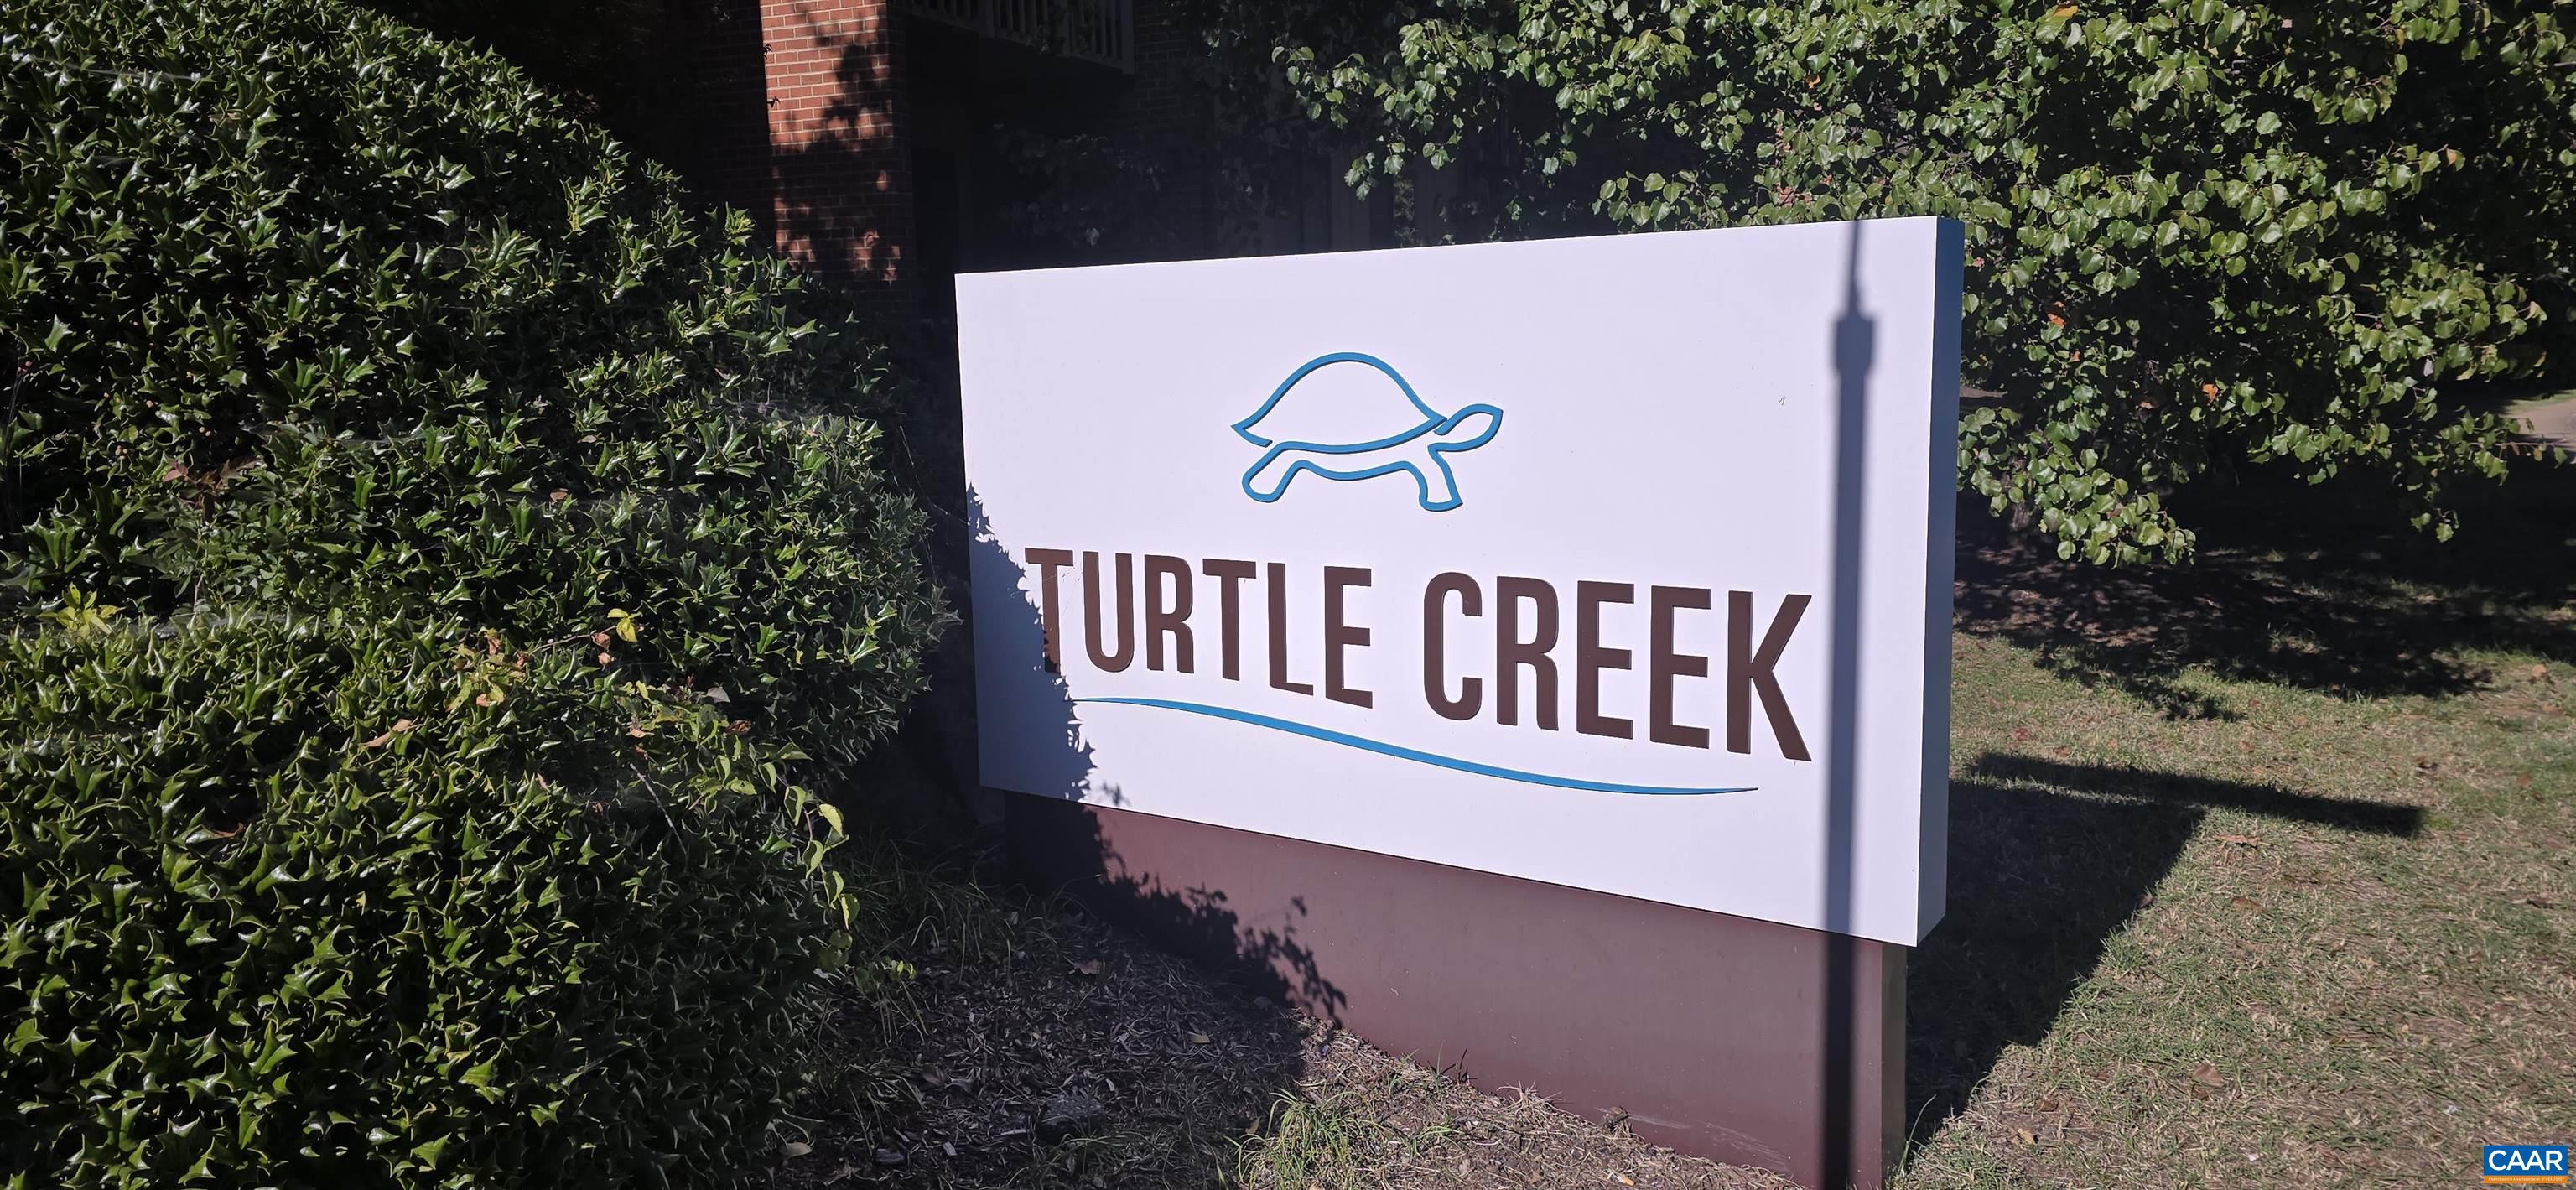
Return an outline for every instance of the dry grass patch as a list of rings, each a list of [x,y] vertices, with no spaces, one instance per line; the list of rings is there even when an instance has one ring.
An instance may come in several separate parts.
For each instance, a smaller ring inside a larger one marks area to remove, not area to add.
[[[2576,1124],[2576,666],[2570,503],[2563,476],[2539,475],[2537,497],[2447,553],[2368,537],[2266,552],[2212,544],[2213,584],[2258,593],[2208,609],[2177,576],[2110,576],[2091,589],[2052,569],[1990,569],[1983,580],[2019,585],[1970,606],[1957,650],[1952,915],[1918,953],[1912,1003],[1919,1145],[1902,1180],[1909,1185],[2422,1185],[2465,1181],[2483,1143],[2567,1137]],[[2134,601],[2091,599],[2104,586]]]
[[[1441,1190],[1498,1187],[1654,1187],[1675,1190],[1765,1190],[1792,1185],[1774,1175],[1683,1157],[1638,1139],[1621,1127],[1567,1115],[1538,1095],[1509,1087],[1493,1095],[1372,1048],[1349,1034],[1326,1032],[1308,1054],[1308,1073],[1292,1091],[1284,1092],[1261,1132],[1242,1141],[1232,1183],[1264,1190],[1359,1187]]]

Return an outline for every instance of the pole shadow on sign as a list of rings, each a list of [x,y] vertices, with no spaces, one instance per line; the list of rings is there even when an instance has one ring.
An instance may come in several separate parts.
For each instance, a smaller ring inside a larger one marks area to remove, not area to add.
[[[1163,820],[1133,813],[1109,819],[1080,801],[1093,769],[1090,750],[1064,682],[1051,673],[1047,682],[1010,683],[1007,696],[1047,700],[1047,706],[1027,709],[1026,721],[1062,724],[1043,760],[1044,794],[1003,793],[1012,866],[1046,892],[1059,893],[1094,915],[1216,970],[1246,992],[1338,1025],[1345,995],[1324,976],[1313,952],[1298,940],[1305,899],[1295,895],[1279,906],[1242,910],[1223,888],[1170,886],[1150,872],[1150,865],[1124,853],[1135,846],[1153,844],[1149,833],[1127,842],[1119,832],[1154,832]],[[986,590],[1017,590],[1025,570],[992,531],[979,495],[968,489],[970,574]],[[978,611],[1007,620],[978,624],[986,641],[1001,644],[1000,656],[1042,659],[1050,654],[1037,608],[1004,604]],[[1124,804],[1116,787],[1098,791],[1110,807]],[[1062,649],[1082,650],[1088,641],[1065,640]],[[1104,633],[1124,632],[1118,624],[1104,624]],[[1115,648],[1133,648],[1133,641],[1117,641]]]
[[[2356,832],[2414,837],[2424,813],[2414,806],[2320,796],[2292,789],[2148,769],[2078,764],[1989,751],[1961,766],[1949,789],[1947,906],[1942,921],[1905,959],[1905,1061],[1900,1144],[1923,1144],[1962,1109],[2008,1047],[2042,1042],[2077,986],[2092,975],[2107,943],[2172,867],[2210,809],[2224,808]],[[1855,696],[1860,664],[1856,614],[1866,482],[1865,393],[1875,345],[1875,323],[1858,305],[1857,274],[1862,229],[1855,224],[1845,312],[1836,324],[1835,358],[1840,400],[1837,489],[1828,789],[1824,902],[1833,929],[1847,928],[1851,902]],[[1869,1023],[1855,1019],[1856,947],[1880,944],[1829,934],[1824,978],[1822,1186],[1869,1182],[1879,1171],[1852,1167],[1856,1123],[1880,1118],[1860,1096],[1871,1073],[1855,1066],[1854,1041]],[[2019,579],[1974,569],[1958,610],[1971,631],[1999,595],[1976,588]]]
[[[1879,1152],[1855,1131],[1865,1121],[1883,1126],[1884,1097],[1875,1106],[1861,1101],[1864,1090],[1876,1094],[1884,1070],[1859,1071],[1858,1018],[1859,939],[1852,937],[1853,857],[1858,739],[1855,727],[1860,669],[1859,621],[1867,476],[1867,384],[1876,349],[1876,323],[1860,305],[1859,277],[1864,225],[1855,221],[1849,228],[1844,309],[1835,322],[1833,348],[1837,395],[1832,615],[1829,637],[1829,734],[1824,755],[1826,794],[1821,866],[1825,930],[1819,1092],[1818,1186],[1839,1189],[1860,1179],[1874,1185],[1895,1154],[1881,1154],[1870,1168],[1859,1168],[1854,1156]]]

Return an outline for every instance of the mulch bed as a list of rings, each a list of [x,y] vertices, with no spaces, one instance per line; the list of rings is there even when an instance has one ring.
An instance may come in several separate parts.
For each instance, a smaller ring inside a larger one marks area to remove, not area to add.
[[[805,1103],[812,1120],[785,1133],[782,1187],[1116,1187],[1455,1187],[1530,1186],[1762,1187],[1787,1185],[1775,1177],[1679,1156],[1600,1122],[1574,1118],[1512,1088],[1495,1095],[1372,1049],[1366,1043],[1146,946],[1072,910],[994,902],[990,912],[1006,916],[976,944],[926,931],[907,957],[919,970],[900,997],[846,995],[820,1037],[831,1071]]]

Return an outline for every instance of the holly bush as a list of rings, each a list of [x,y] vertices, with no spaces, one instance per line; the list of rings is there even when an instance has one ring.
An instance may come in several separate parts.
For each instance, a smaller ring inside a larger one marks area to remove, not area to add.
[[[1967,404],[1961,474],[1982,495],[2033,514],[2066,556],[2108,561],[2188,555],[2193,539],[2162,499],[2174,486],[2238,461],[2281,466],[2316,481],[2350,469],[2386,478],[2422,524],[2447,535],[2446,485],[2503,474],[2509,427],[2491,412],[2440,397],[2439,384],[2535,374],[2576,315],[2576,64],[2558,3],[2422,0],[2316,6],[2194,0],[2006,6],[1983,0],[1412,0],[1198,0],[1218,45],[1256,57],[1302,104],[1356,143],[1353,183],[1405,185],[1430,225],[1460,238],[1722,226],[1892,215],[1945,214],[1967,225],[1965,380],[1995,397]]]
[[[516,653],[466,641],[457,622],[358,622],[347,616],[182,616],[140,631],[92,608],[68,611],[58,629],[1,638],[0,861],[1,1168],[10,1187],[752,1185],[763,1163],[769,1112],[796,1086],[796,993],[843,945],[836,878],[819,864],[831,831],[786,828],[814,803],[780,779],[781,751],[740,734],[704,699],[616,680],[571,645]]]
[[[0,591],[0,1031],[0,1175],[23,1185],[725,1185],[757,1177],[794,1063],[784,1006],[839,956],[846,903],[812,850],[833,835],[804,789],[844,788],[857,751],[885,732],[922,684],[923,653],[944,617],[920,560],[921,517],[876,458],[891,379],[848,308],[752,242],[742,215],[716,215],[497,59],[335,0],[25,0],[0,9]]]

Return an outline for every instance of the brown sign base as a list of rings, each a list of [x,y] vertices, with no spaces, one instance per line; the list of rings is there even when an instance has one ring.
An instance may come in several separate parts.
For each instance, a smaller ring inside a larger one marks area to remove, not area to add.
[[[1779,1171],[1811,1187],[1880,1186],[1902,1156],[1906,947],[1345,848],[1040,797],[1004,794],[1013,863],[1040,888],[1061,889],[1109,919],[1204,963],[1257,967],[1300,1008],[1429,1067],[1455,1070],[1486,1088],[1525,1087],[1588,1119],[1624,1119],[1640,1136],[1691,1154]]]

